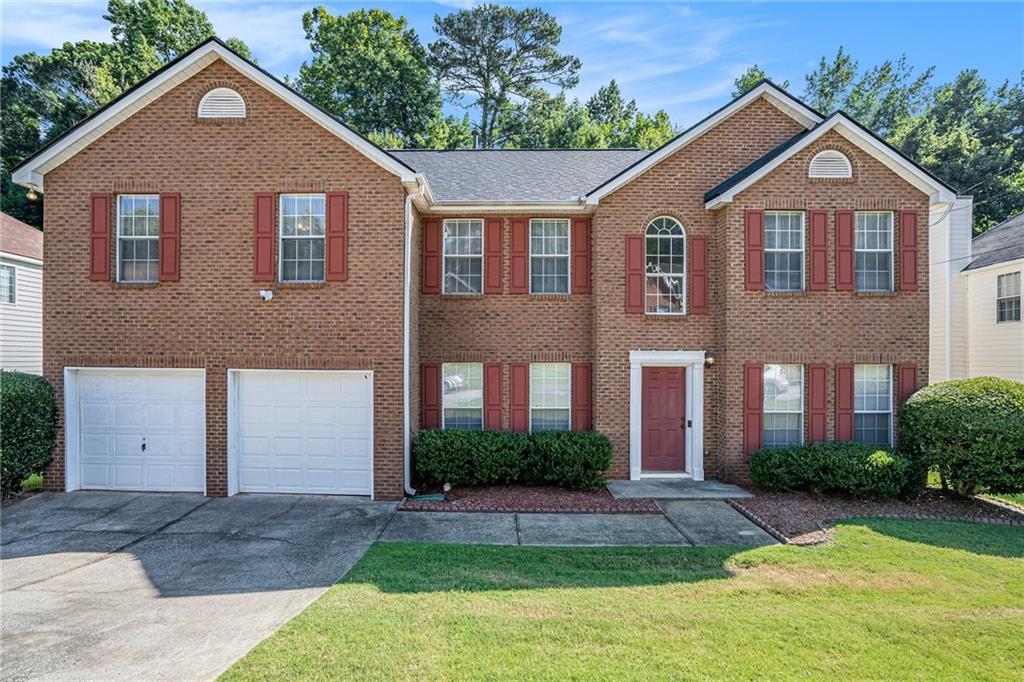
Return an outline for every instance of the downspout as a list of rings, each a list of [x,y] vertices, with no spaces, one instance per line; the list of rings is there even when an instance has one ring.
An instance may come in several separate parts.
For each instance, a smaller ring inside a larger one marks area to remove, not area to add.
[[[413,223],[412,204],[415,199],[424,196],[426,188],[421,179],[417,178],[417,190],[406,195],[404,218],[405,223],[404,256],[403,346],[403,482],[405,495],[414,496],[417,492],[411,485],[410,379],[410,348],[411,332],[410,328],[411,308],[411,268],[413,233]]]

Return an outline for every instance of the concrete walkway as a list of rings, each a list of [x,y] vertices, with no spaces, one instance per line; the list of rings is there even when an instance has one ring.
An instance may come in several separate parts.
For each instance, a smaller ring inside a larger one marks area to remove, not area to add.
[[[685,500],[717,500],[747,498],[752,497],[751,493],[736,485],[712,480],[696,481],[689,479],[644,479],[640,480],[620,480],[610,481],[607,487],[614,498],[635,498]]]

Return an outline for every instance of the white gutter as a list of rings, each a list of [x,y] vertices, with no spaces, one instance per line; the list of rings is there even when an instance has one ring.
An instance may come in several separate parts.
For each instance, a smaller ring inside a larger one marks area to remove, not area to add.
[[[411,306],[411,288],[412,284],[411,267],[413,235],[413,222],[412,205],[414,200],[423,196],[427,190],[425,179],[418,175],[416,179],[417,189],[407,194],[405,201],[404,218],[405,225],[404,254],[403,329],[403,482],[405,494],[411,496],[417,493],[411,485],[410,371],[410,348],[411,332],[410,328]]]

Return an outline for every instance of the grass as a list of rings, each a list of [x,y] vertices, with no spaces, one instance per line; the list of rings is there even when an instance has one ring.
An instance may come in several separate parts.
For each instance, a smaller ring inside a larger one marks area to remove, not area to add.
[[[386,543],[374,545],[343,581],[226,672],[225,680],[344,679],[785,679],[789,678],[1014,679],[1024,665],[1024,529],[979,524],[867,519],[841,524],[832,543],[815,547],[562,549]]]
[[[1020,507],[1024,508],[1024,492],[1019,494],[994,494],[988,496],[996,499],[1013,504]]]
[[[982,494],[981,497],[993,498],[1000,501],[1005,502],[1024,508],[1024,493],[1016,494]],[[928,480],[927,485],[931,488],[941,488],[941,478],[937,472],[931,471],[928,475]]]
[[[41,490],[43,485],[43,476],[40,474],[32,474],[22,482],[21,487],[23,491]]]

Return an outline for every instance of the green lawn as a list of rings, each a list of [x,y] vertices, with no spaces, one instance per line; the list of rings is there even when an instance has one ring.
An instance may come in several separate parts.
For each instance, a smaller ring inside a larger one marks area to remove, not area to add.
[[[1024,529],[963,523],[855,519],[839,527],[833,543],[811,547],[724,548],[558,549],[417,544],[376,544],[338,585],[231,668],[223,677],[228,680],[331,679],[599,679],[694,678],[1019,679],[1024,659]]]
[[[1024,492],[1019,494],[999,494],[991,495],[991,497],[1023,507],[1024,507]]]

